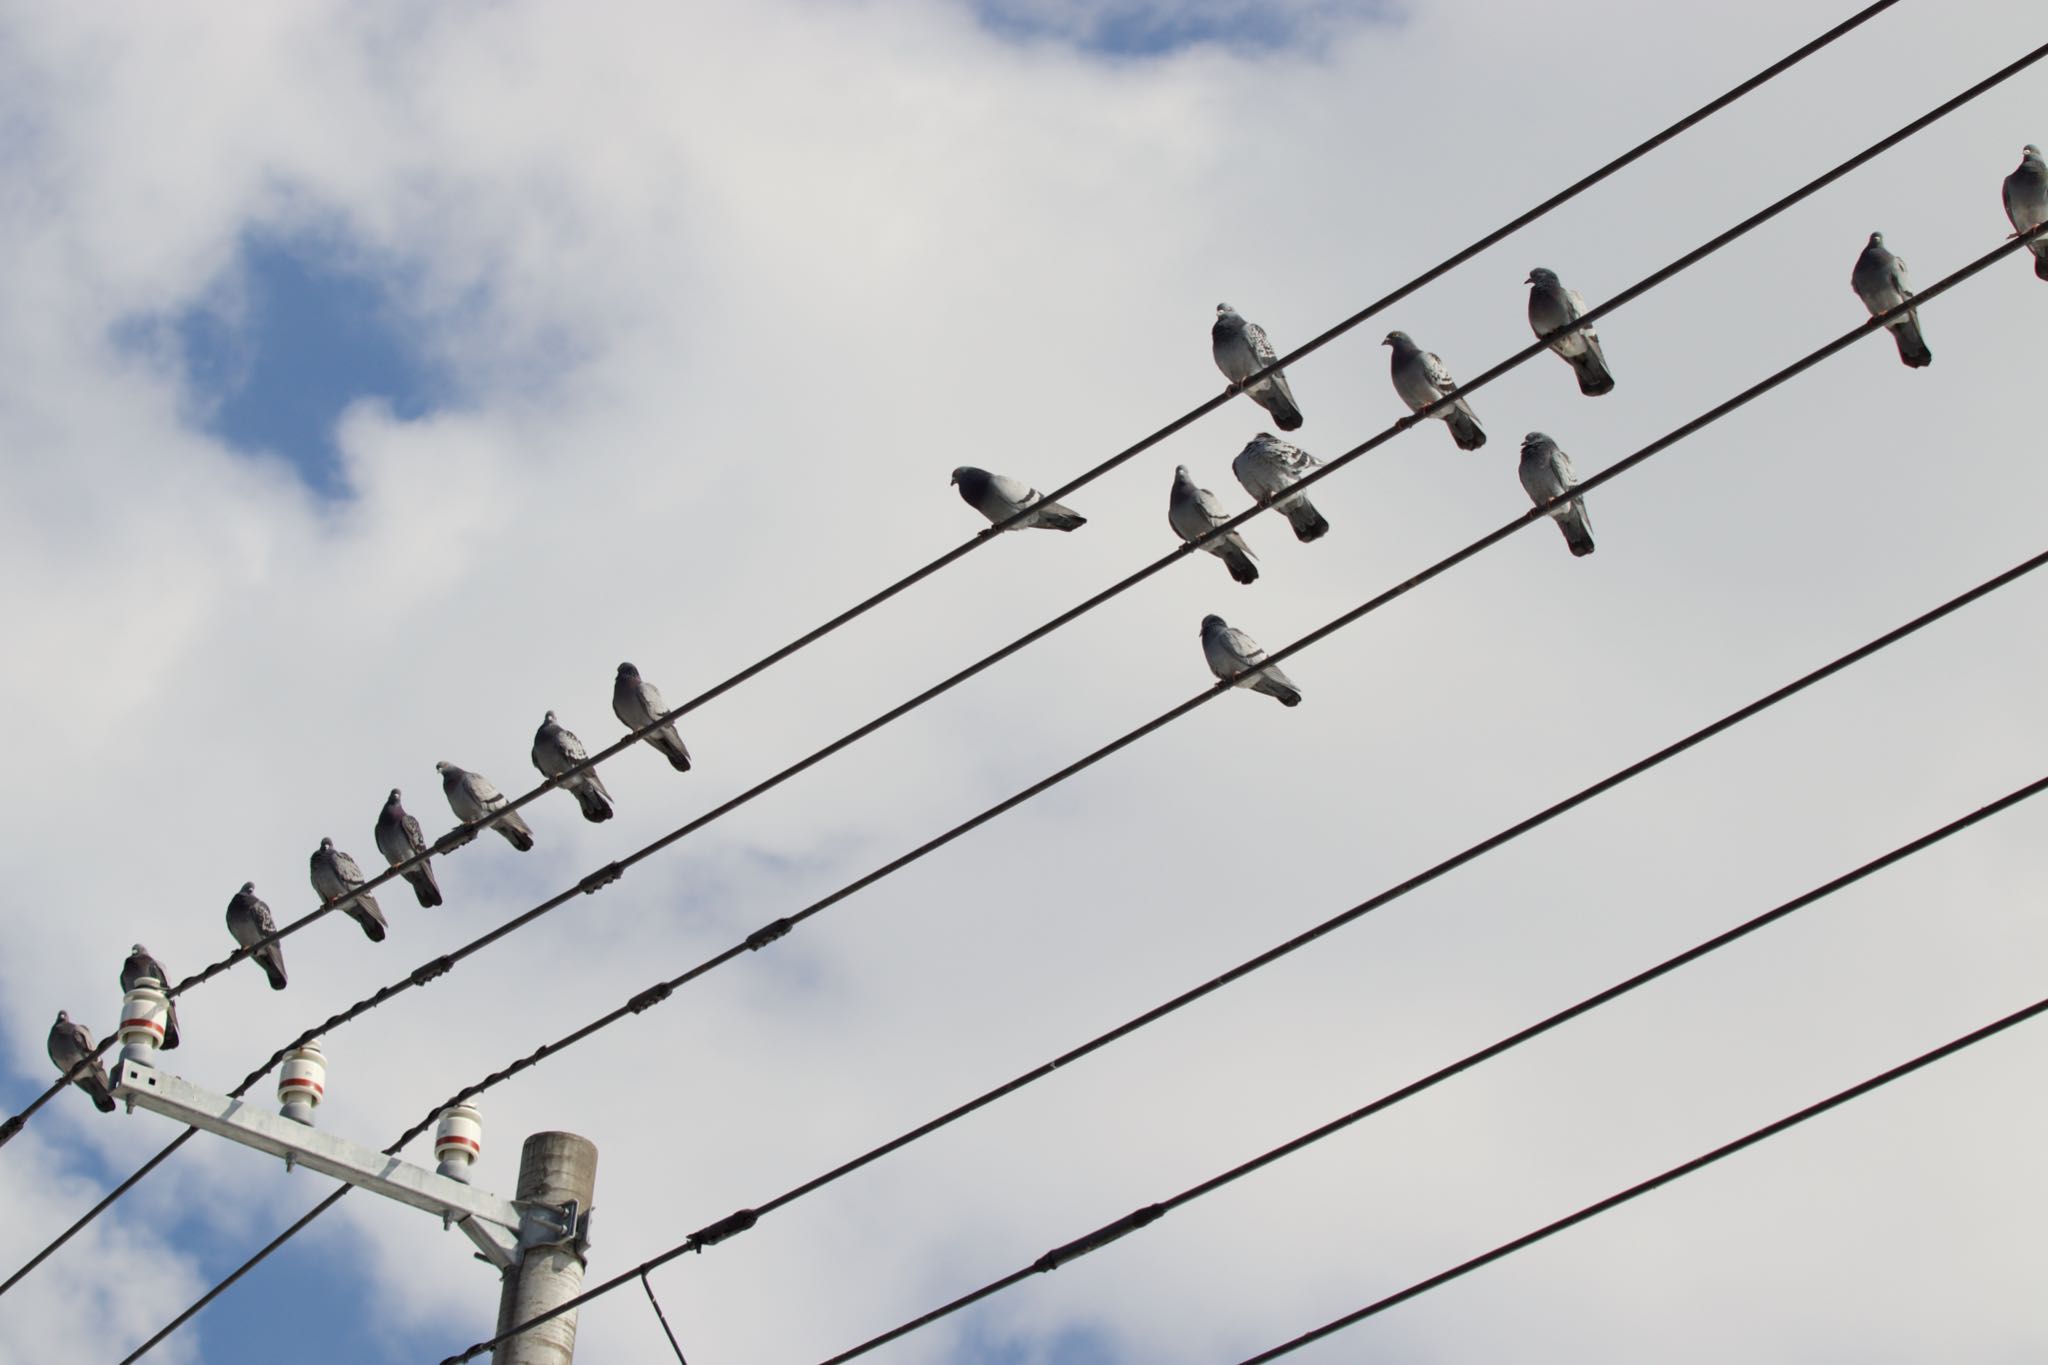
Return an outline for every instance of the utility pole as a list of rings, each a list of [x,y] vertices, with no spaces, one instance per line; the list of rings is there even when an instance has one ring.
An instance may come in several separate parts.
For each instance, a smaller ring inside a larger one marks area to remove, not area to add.
[[[567,1132],[539,1132],[528,1137],[523,1145],[515,1199],[522,1205],[533,1204],[576,1211],[558,1237],[522,1241],[523,1254],[517,1263],[504,1269],[497,1335],[561,1304],[579,1293],[583,1282],[588,1223],[597,1163],[597,1147],[586,1138]],[[493,1365],[572,1365],[578,1314],[571,1309],[499,1345],[492,1355]]]

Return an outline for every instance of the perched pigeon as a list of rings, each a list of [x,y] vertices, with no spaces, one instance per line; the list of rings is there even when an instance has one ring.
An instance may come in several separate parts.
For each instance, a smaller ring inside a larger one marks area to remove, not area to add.
[[[427,848],[418,820],[403,808],[400,789],[393,787],[375,825],[375,843],[389,865],[398,866]],[[421,907],[441,906],[443,901],[429,860],[422,860],[401,874],[412,887]]]
[[[1543,507],[1569,495],[1576,482],[1569,458],[1550,437],[1540,432],[1531,432],[1525,437],[1519,468],[1520,481],[1534,504]],[[1595,548],[1588,516],[1582,498],[1573,497],[1567,502],[1557,502],[1548,512],[1558,523],[1574,557],[1592,554]]]
[[[1260,504],[1275,504],[1292,526],[1299,541],[1310,542],[1327,533],[1330,525],[1309,501],[1306,492],[1285,496],[1286,490],[1317,468],[1321,463],[1299,447],[1286,443],[1267,433],[1257,434],[1236,457],[1231,468],[1242,486]]]
[[[1873,232],[1852,273],[1852,286],[1873,316],[1909,302],[1914,296],[1907,278],[1906,263],[1885,248],[1881,232]],[[1909,367],[1925,367],[1931,363],[1931,354],[1919,330],[1916,309],[1909,308],[1885,324],[1893,332],[1902,362]]]
[[[1176,469],[1169,502],[1169,525],[1183,540],[1192,543],[1231,518],[1212,493],[1196,486],[1185,465]],[[1233,531],[1204,543],[1201,548],[1223,560],[1235,581],[1248,585],[1257,579],[1258,573],[1250,552],[1237,532]]]
[[[961,466],[953,471],[951,481],[958,489],[963,500],[994,523],[1000,523],[1026,508],[1036,508],[1035,512],[1005,528],[1011,530],[1034,528],[1072,531],[1087,523],[1085,518],[1060,504],[1046,502],[1041,494],[1018,480],[970,466]]]
[[[499,790],[483,776],[443,761],[435,765],[442,776],[444,792],[454,813],[466,824],[476,824],[509,803]],[[530,827],[516,811],[507,811],[489,822],[519,851],[528,851],[535,845]]]
[[[226,913],[227,926],[239,946],[249,948],[276,932],[270,909],[254,892],[253,883],[245,883],[231,900]],[[263,968],[272,990],[286,989],[287,978],[279,942],[271,941],[256,949],[250,956]]]
[[[558,723],[554,712],[548,711],[535,735],[530,757],[535,766],[547,778],[559,777],[588,759],[587,751],[578,738]],[[589,769],[560,784],[577,798],[585,819],[594,823],[609,820],[614,813],[606,790],[595,770]]]
[[[1532,286],[1528,306],[1529,322],[1538,339],[1545,339],[1551,349],[1569,362],[1576,373],[1581,392],[1587,396],[1601,396],[1613,390],[1614,380],[1606,365],[1599,339],[1590,324],[1553,336],[1589,311],[1581,295],[1564,287],[1555,272],[1541,266],[1533,270],[1525,281]]]
[[[156,990],[168,989],[172,979],[162,965],[139,943],[132,946],[131,954],[125,961],[120,974],[120,983],[124,992],[134,990],[146,980],[154,980]],[[180,1039],[175,1000],[170,1000],[163,1038],[159,1046],[166,1051],[178,1047]]]
[[[323,903],[335,902],[363,884],[365,879],[359,866],[350,855],[335,848],[331,838],[323,838],[319,847],[309,860],[311,885]],[[373,895],[365,893],[348,900],[339,907],[358,923],[372,942],[383,942],[386,936],[386,921]]]
[[[1302,697],[1297,687],[1275,666],[1257,667],[1268,656],[1248,635],[1227,625],[1221,616],[1211,614],[1202,619],[1201,634],[1205,658],[1213,673],[1221,680],[1275,697],[1290,708],[1300,704]]]
[[[658,690],[643,678],[632,663],[621,663],[615,681],[613,704],[615,715],[631,730],[640,731],[653,723],[668,710]],[[666,755],[672,767],[679,772],[688,772],[691,766],[690,756],[673,723],[662,725],[643,736],[647,743]]]
[[[2048,168],[2038,147],[2030,144],[2023,148],[2023,158],[2019,166],[2003,183],[2004,207],[2017,235],[2026,233],[2048,219]],[[2031,240],[2028,245],[2035,258],[2035,272],[2039,278],[2048,279],[2048,233]]]
[[[1262,328],[1246,320],[1227,303],[1217,305],[1217,317],[1212,329],[1212,350],[1216,364],[1233,387],[1242,387],[1251,376],[1272,365],[1279,358]],[[1282,431],[1295,431],[1304,423],[1283,371],[1275,370],[1246,390],[1251,398],[1268,411]]]
[[[1392,347],[1391,376],[1398,394],[1413,412],[1419,412],[1456,387],[1456,383],[1436,355],[1423,351],[1405,332],[1393,331],[1385,339],[1382,344]],[[1460,399],[1432,414],[1445,421],[1460,449],[1470,451],[1482,447],[1487,437],[1465,399]]]
[[[72,1022],[67,1012],[60,1010],[49,1034],[47,1046],[51,1061],[81,1089],[91,1096],[96,1107],[103,1113],[113,1113],[117,1106],[111,1093],[109,1078],[104,1067],[93,1054],[95,1044],[90,1032],[85,1026]]]

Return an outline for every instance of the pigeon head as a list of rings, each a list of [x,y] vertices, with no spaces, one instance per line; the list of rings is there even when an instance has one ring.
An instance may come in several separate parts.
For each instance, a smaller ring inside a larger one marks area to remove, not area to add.
[[[638,679],[640,675],[636,666],[628,661],[617,666],[619,676],[627,678]]]
[[[245,882],[240,889],[240,894],[248,895],[254,893],[254,889],[253,882]]]
[[[966,471],[966,467],[956,467],[952,472],[950,479],[950,483],[954,485],[958,485],[963,475]]]
[[[1214,613],[1204,616],[1201,626],[1201,633],[1205,635],[1224,628],[1225,624],[1224,619]]]
[[[1232,306],[1227,303],[1219,303],[1215,309],[1219,317],[1231,316],[1236,314],[1236,310]]]
[[[323,837],[320,843],[320,851],[325,852],[332,852],[334,848],[333,839]]]
[[[2039,148],[2033,144],[2028,144],[2023,147],[2023,158],[2028,158],[2036,160],[2042,160],[2042,154]]]
[[[556,724],[556,713],[549,709],[544,716],[544,725],[552,725]]]
[[[1193,483],[1192,477],[1186,465],[1178,465],[1175,471],[1175,483]]]
[[[1882,248],[1884,244],[1882,233],[1874,231],[1870,235],[1868,242],[1868,247]]]
[[[57,1014],[56,1019],[56,1023],[61,1026],[70,1023],[67,1011],[60,1009]]]
[[[1405,332],[1397,330],[1389,333],[1383,340],[1383,345],[1396,347],[1413,345],[1411,338]]]
[[[388,802],[393,804],[401,802],[401,790],[395,787],[389,792]]]
[[[1559,279],[1555,272],[1545,268],[1539,267],[1532,270],[1525,282],[1532,285],[1538,285],[1555,286],[1559,284]]]
[[[131,945],[131,954],[136,955],[147,955],[148,951],[144,945],[138,943]]]
[[[1539,431],[1533,431],[1526,434],[1524,440],[1524,448],[1553,443],[1551,438]]]

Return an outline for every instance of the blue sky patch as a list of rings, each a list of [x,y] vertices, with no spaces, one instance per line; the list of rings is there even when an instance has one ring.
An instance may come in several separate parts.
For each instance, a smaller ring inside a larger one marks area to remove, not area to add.
[[[1333,24],[1393,18],[1390,0],[1108,0],[970,0],[984,25],[1000,35],[1022,39],[1055,38],[1100,55],[1138,58],[1159,56],[1204,43],[1255,51],[1318,46]]]

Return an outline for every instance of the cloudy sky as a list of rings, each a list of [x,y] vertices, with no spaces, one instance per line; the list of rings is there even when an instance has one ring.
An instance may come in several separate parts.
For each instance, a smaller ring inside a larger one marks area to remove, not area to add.
[[[249,879],[285,919],[313,906],[304,861],[323,835],[375,866],[370,826],[393,784],[434,833],[449,825],[431,765],[446,758],[524,791],[532,729],[551,708],[594,749],[616,737],[609,680],[626,658],[679,702],[976,531],[946,475],[970,462],[1052,487],[1218,391],[1205,334],[1224,298],[1295,345],[1833,24],[1851,0],[1685,7],[1450,0],[756,0],[746,5],[514,4],[0,8],[0,611],[12,778],[1,797],[0,1110],[41,1091],[54,1010],[108,1027],[123,954],[138,937],[181,974],[224,953],[223,907]],[[491,1095],[478,1184],[510,1194],[523,1135],[563,1127],[600,1145],[594,1276],[611,1274],[1061,1052],[2044,549],[2038,423],[2048,288],[2013,259],[1927,307],[1932,368],[1908,372],[1879,335],[1594,494],[1591,559],[1540,524],[1289,662],[1305,705],[1232,694]],[[2048,574],[2014,587],[1529,838],[654,1277],[692,1361],[814,1362],[1245,1159],[2048,771]],[[1601,324],[1618,389],[1592,401],[1545,355],[1473,396],[1493,440],[1467,455],[1433,423],[1325,481],[1329,537],[1305,547],[1269,516],[1246,527],[1264,576],[1248,588],[1199,555],[330,1039],[325,1129],[380,1147],[447,1095],[1200,691],[1199,619],[1213,610],[1275,649],[1521,512],[1519,436],[1543,429],[1592,473],[1860,321],[1848,271],[1874,228],[1930,282],[2004,238],[1998,182],[2048,129],[2043,63]],[[2034,1000],[2048,960],[2039,805],[2024,806],[1588,1019],[877,1355],[889,1361],[1068,1365],[1241,1359]],[[1301,1354],[1389,1362],[2040,1359],[2046,1026],[2032,1025]],[[537,803],[531,854],[487,837],[442,862],[440,910],[389,891],[383,946],[336,916],[287,942],[288,992],[244,966],[187,998],[176,1071],[222,1090],[298,1031],[680,824],[1171,548],[1165,497],[1175,463],[1240,509],[1228,462],[1265,416],[1239,401],[1073,496],[1082,532],[1008,536],[685,720],[694,773],[637,749],[606,764],[619,818],[589,826],[566,795]],[[1524,275],[1547,264],[1596,303],[2009,61],[2042,38],[2035,6],[1907,0],[1817,58],[1292,369],[1308,450],[1335,455],[1401,416],[1378,339],[1399,326],[1469,377],[1527,343]],[[0,1360],[116,1360],[331,1188],[242,1148],[200,1140],[0,1302]],[[204,1362],[432,1360],[489,1334],[497,1282],[430,1218],[356,1195],[216,1303],[153,1358]],[[67,1092],[0,1153],[9,1271],[176,1131],[158,1116],[101,1116]],[[583,1312],[585,1359],[668,1358],[637,1287]]]

